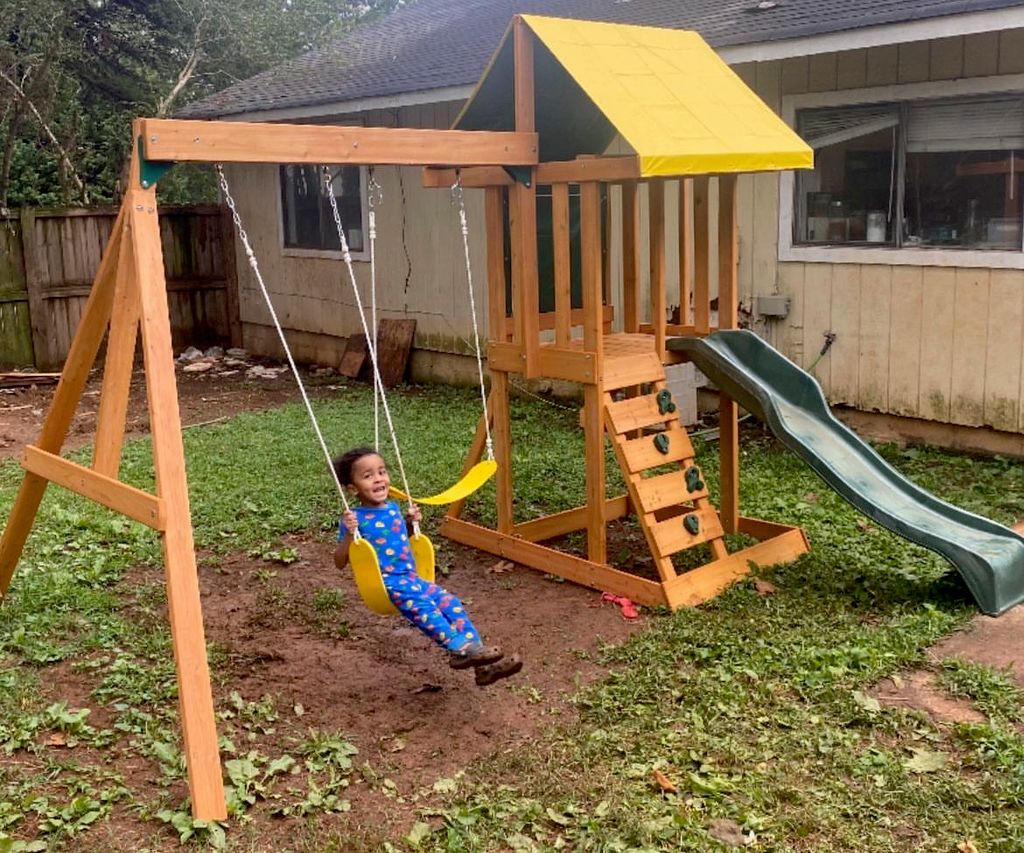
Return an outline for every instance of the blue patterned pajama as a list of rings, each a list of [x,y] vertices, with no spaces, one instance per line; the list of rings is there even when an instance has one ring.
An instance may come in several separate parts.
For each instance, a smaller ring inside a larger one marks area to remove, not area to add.
[[[379,507],[353,506],[361,536],[371,543],[377,554],[383,581],[393,604],[405,618],[437,644],[450,651],[456,651],[479,644],[481,640],[460,599],[436,584],[424,581],[417,573],[407,533],[405,517],[395,502],[391,501]],[[345,535],[344,526],[339,527],[339,539]]]

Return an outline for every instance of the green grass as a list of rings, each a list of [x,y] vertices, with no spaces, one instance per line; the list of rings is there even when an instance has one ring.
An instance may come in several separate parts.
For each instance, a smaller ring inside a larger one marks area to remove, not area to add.
[[[969,838],[984,852],[1024,850],[1024,740],[1021,736],[1021,694],[1005,673],[962,660],[934,666],[948,694],[969,700],[987,717],[983,724],[939,726],[917,713],[880,707],[867,693],[878,679],[928,664],[927,648],[975,614],[957,577],[942,560],[865,522],[776,443],[753,431],[743,441],[741,506],[746,514],[803,525],[814,550],[800,561],[763,573],[778,590],[765,597],[743,582],[701,609],[659,615],[650,630],[603,654],[611,675],[575,698],[581,718],[528,751],[502,751],[469,767],[458,783],[433,792],[409,838],[392,840],[396,850],[724,850],[713,834],[728,826],[756,839],[756,850],[950,851]],[[27,751],[37,759],[24,773],[0,764],[0,851],[26,849],[13,839],[36,835],[55,848],[103,821],[115,803],[124,803],[186,838],[222,843],[220,828],[197,825],[165,794],[140,803],[114,774],[75,764],[55,770],[38,744],[54,731],[100,750],[116,740],[151,758],[160,769],[163,792],[183,774],[162,585],[151,575],[125,583],[129,568],[160,564],[159,545],[151,531],[58,490],[49,490],[0,620],[0,749]],[[261,595],[281,597],[273,566],[291,558],[284,534],[311,530],[333,536],[339,503],[301,408],[290,406],[185,433],[195,537],[207,560],[237,551],[265,556],[268,568],[259,578]],[[343,810],[354,751],[340,732],[281,739],[279,754],[265,755],[246,747],[250,734],[265,734],[279,723],[273,696],[249,704],[238,697],[222,714],[221,731],[235,817],[274,791],[282,813],[305,820],[294,849],[346,849],[316,818]],[[518,516],[569,509],[584,502],[582,439],[573,410],[516,400],[513,411]],[[413,491],[433,492],[456,480],[479,413],[473,392],[433,387],[390,395]],[[884,446],[886,459],[945,500],[1005,523],[1024,515],[1024,466],[1015,462]],[[60,663],[94,672],[96,700],[116,710],[108,730],[93,726],[76,709],[41,700],[40,687]],[[366,390],[354,387],[316,408],[333,451],[365,442],[373,427]],[[303,617],[310,629],[345,637],[344,601],[332,590],[317,590]],[[151,485],[150,447],[143,441],[128,446],[123,476],[142,487]],[[5,516],[21,476],[17,465],[0,465],[0,508]],[[698,447],[708,484],[717,489],[717,447]],[[469,512],[492,522],[492,485],[471,501]],[[657,769],[675,785],[676,793],[661,793],[652,779]]]

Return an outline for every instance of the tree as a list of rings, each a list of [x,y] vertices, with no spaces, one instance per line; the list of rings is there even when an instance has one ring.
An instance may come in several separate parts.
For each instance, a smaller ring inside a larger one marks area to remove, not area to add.
[[[120,193],[119,178],[129,149],[131,120],[140,115],[166,116],[187,103],[329,41],[347,27],[394,6],[400,0],[250,0],[163,0],[6,0],[0,12],[0,32],[8,36],[0,45],[0,205],[84,203],[115,200]],[[179,169],[160,185],[165,200],[197,192],[196,170]],[[212,193],[212,182],[197,181]]]

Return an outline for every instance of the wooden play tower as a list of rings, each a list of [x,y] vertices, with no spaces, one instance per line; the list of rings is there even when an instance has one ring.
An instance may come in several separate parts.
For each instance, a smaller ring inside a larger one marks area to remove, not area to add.
[[[155,194],[156,181],[174,162],[423,165],[425,185],[450,187],[457,168],[463,187],[484,187],[488,257],[490,406],[497,462],[497,526],[493,530],[461,519],[461,505],[453,505],[441,531],[456,540],[586,585],[672,608],[705,600],[756,565],[790,560],[808,549],[801,530],[740,515],[736,404],[721,399],[721,508],[715,509],[665,384],[664,366],[676,359],[665,345],[669,336],[706,334],[736,325],[736,173],[808,167],[811,152],[693,33],[516,16],[461,122],[462,128],[448,131],[155,120],[137,121],[130,183],[40,436],[24,453],[25,474],[0,541],[0,597],[6,594],[47,485],[54,482],[157,530],[162,540],[184,744],[194,817],[223,820],[226,812],[200,602]],[[577,510],[516,523],[509,392],[510,374],[571,380],[583,386],[587,504]],[[119,481],[130,379],[137,341],[141,337],[153,443],[155,494]],[[72,418],[104,339],[106,350],[94,458],[87,468],[60,456]],[[634,512],[654,557],[658,580],[636,577],[607,563],[607,523]],[[553,311],[541,311],[539,300],[537,186],[550,187]],[[676,222],[682,274],[680,323],[667,323],[665,217]],[[618,240],[623,258],[622,332],[610,332],[608,245]],[[625,475],[629,493],[609,498],[606,493],[605,435]],[[650,318],[641,317],[642,205],[649,225]],[[671,556],[706,543],[713,559],[702,567],[677,574]],[[543,543],[575,530],[587,531],[587,557],[566,554]],[[723,536],[736,531],[761,541],[730,555]],[[617,132],[635,154],[602,157]],[[709,270],[718,270],[718,320],[713,324]],[[621,229],[613,234],[608,198],[621,197]],[[572,306],[573,269],[578,270],[581,305]],[[466,466],[479,459],[484,444],[482,428]],[[679,192],[666,193],[666,181],[678,181]],[[718,258],[708,249],[717,229]],[[580,238],[569,239],[576,220]]]
[[[462,186],[484,187],[488,265],[490,405],[497,462],[497,524],[494,530],[461,519],[462,505],[453,505],[441,528],[446,537],[590,587],[627,596],[641,604],[677,607],[704,602],[756,565],[789,561],[809,550],[801,529],[742,516],[739,506],[738,411],[734,401],[720,396],[720,507],[716,509],[666,384],[665,365],[682,360],[665,345],[670,336],[702,336],[737,326],[737,174],[811,166],[811,150],[762,103],[695,34],[521,16],[515,21],[456,126],[539,133],[542,161],[532,170],[481,168],[460,170]],[[582,385],[586,459],[586,504],[578,509],[516,523],[509,409],[509,376],[569,380]],[[642,578],[608,564],[607,523],[632,513],[646,537],[658,578]],[[545,148],[563,153],[578,141],[559,139],[562,124],[575,122],[624,137],[637,153],[623,156],[579,154],[571,161],[545,162]],[[553,310],[542,312],[538,257],[537,186],[550,192],[552,260],[545,283]],[[679,321],[668,323],[666,222],[677,242]],[[622,259],[621,331],[612,332],[610,246],[618,243]],[[627,484],[628,494],[610,497],[606,490],[606,435]],[[701,567],[678,573],[672,555],[706,544],[712,558]],[[569,554],[543,543],[576,531],[586,531],[586,557]],[[649,258],[649,317],[641,317],[641,262]],[[748,534],[758,543],[729,554],[723,537],[732,533]],[[451,171],[426,170],[426,184],[447,187],[455,177]],[[574,263],[579,276],[580,308],[572,307]],[[611,199],[619,198],[620,217],[611,216]],[[717,294],[711,294],[711,270],[717,267]],[[479,460],[480,437],[466,468]]]

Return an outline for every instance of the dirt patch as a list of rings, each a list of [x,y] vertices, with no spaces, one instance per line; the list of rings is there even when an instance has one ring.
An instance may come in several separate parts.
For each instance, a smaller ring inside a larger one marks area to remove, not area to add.
[[[980,615],[974,618],[967,628],[950,636],[932,648],[931,655],[936,661],[951,658],[961,658],[1004,670],[1024,689],[1024,605],[1020,605],[998,617]]]
[[[954,657],[988,666],[1006,672],[1024,689],[1024,605],[1020,605],[998,617],[979,615],[964,629],[943,640],[929,650],[929,657],[937,664]],[[926,670],[920,670],[885,680],[872,692],[873,696],[885,705],[921,710],[940,722],[982,722],[986,719],[969,701],[952,698],[938,684],[935,674]]]
[[[907,675],[885,680],[872,694],[883,705],[913,709],[926,713],[938,722],[956,723],[961,722],[985,722],[985,717],[973,707],[969,701],[955,699],[946,694],[938,684],[935,674],[927,671],[916,671]]]
[[[300,398],[291,374],[283,373],[276,379],[245,379],[241,372],[226,377],[219,372],[192,374],[177,372],[178,397],[182,424],[186,427],[218,420],[243,412],[276,407]],[[56,388],[55,384],[0,389],[0,459],[19,457],[25,445],[36,441]],[[92,442],[95,431],[103,372],[95,370],[90,375],[62,450],[72,450]],[[148,434],[149,420],[143,371],[139,369],[133,373],[126,423],[129,438]],[[319,384],[319,393],[330,393],[329,385],[341,381],[336,377],[313,378],[314,389]]]
[[[450,670],[444,653],[400,617],[379,617],[362,606],[350,574],[332,566],[333,544],[293,538],[289,544],[302,555],[294,564],[268,569],[267,563],[240,556],[201,571],[201,590],[208,639],[225,651],[229,661],[227,686],[249,701],[273,694],[284,709],[302,705],[304,726],[347,732],[373,764],[384,761],[408,791],[452,774],[479,755],[527,742],[545,722],[572,713],[566,697],[604,672],[594,661],[603,643],[620,641],[646,624],[645,618],[627,621],[613,605],[602,605],[599,593],[547,579],[523,567],[500,573],[490,571],[495,558],[454,546],[450,575],[440,581],[463,599],[484,640],[521,653],[526,665],[520,676],[487,688],[476,688],[471,671]],[[332,594],[341,593],[340,607]]]

